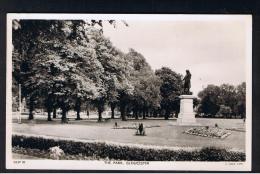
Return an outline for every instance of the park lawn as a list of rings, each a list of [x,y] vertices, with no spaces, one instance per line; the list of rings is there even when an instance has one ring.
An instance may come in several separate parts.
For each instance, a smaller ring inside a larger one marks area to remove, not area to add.
[[[66,137],[78,139],[94,140],[114,142],[138,144],[151,145],[179,147],[219,147],[229,149],[235,148],[244,151],[245,149],[245,132],[237,131],[230,131],[232,134],[224,139],[217,139],[184,134],[183,132],[192,126],[180,126],[176,125],[176,120],[172,119],[171,120],[155,119],[121,121],[120,119],[110,119],[100,123],[93,119],[89,120],[86,119],[78,121],[69,121],[69,124],[61,124],[59,118],[49,123],[44,119],[37,118],[34,121],[22,120],[22,124],[13,123],[13,132],[41,135],[47,135],[61,137]],[[243,120],[239,119],[205,119],[201,118],[196,120],[203,126],[213,126],[217,123],[220,128],[244,128]],[[136,129],[113,129],[115,122],[117,122],[120,127],[133,127],[134,125],[142,122],[145,126],[159,126],[161,127],[145,128],[146,136],[135,136]]]

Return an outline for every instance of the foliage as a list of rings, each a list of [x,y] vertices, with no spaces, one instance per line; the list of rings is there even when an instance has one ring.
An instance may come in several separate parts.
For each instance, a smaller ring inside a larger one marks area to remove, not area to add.
[[[213,85],[209,85],[198,94],[201,100],[200,105],[198,111],[207,115],[220,115],[225,117],[229,117],[232,115],[239,115],[243,117],[245,116],[245,108],[246,86],[245,82],[244,82],[237,86],[235,86],[227,84],[223,84],[219,86]]]
[[[126,59],[130,62],[133,67],[130,72],[130,80],[133,85],[134,89],[133,94],[131,98],[132,106],[134,113],[135,117],[138,118],[141,112],[142,114],[143,112],[143,119],[146,116],[148,111],[151,110],[155,109],[156,110],[159,106],[161,98],[160,93],[160,86],[161,82],[159,78],[155,75],[149,64],[146,61],[143,55],[139,53],[133,49],[130,49],[128,53],[126,55]]]
[[[230,115],[232,113],[232,109],[228,106],[222,105],[220,105],[220,108],[217,114],[218,115],[222,115],[226,117]]]
[[[237,89],[236,96],[237,102],[234,109],[235,111],[238,115],[242,115],[242,117],[245,117],[246,113],[245,114],[246,110],[246,83],[244,82],[242,83],[239,85],[238,85],[236,89]]]
[[[73,109],[77,111],[77,119],[80,119],[80,113],[83,105],[87,103],[93,105],[97,108],[100,121],[102,118],[102,113],[106,107],[106,105],[110,105],[112,114],[117,106],[121,113],[122,120],[126,120],[132,113],[137,120],[141,115],[145,118],[150,115],[151,116],[164,115],[167,120],[172,113],[178,114],[179,110],[179,96],[182,91],[182,75],[175,72],[169,68],[163,67],[154,72],[142,54],[131,48],[126,54],[115,47],[110,40],[103,35],[102,27],[104,21],[100,20],[93,20],[89,21],[81,20],[13,20],[13,86],[12,90],[14,95],[17,95],[17,86],[21,83],[22,91],[22,98],[25,98],[29,109],[29,118],[33,120],[33,112],[35,108],[45,108],[48,113],[48,120],[51,120],[51,112],[59,108],[62,110],[62,119],[66,121],[66,114],[69,110]],[[226,116],[234,114],[244,117],[246,108],[245,97],[246,84],[242,83],[236,87],[228,84],[224,84],[220,86],[210,85],[199,93],[199,99],[194,99],[194,106],[198,111],[207,115],[213,115],[220,114]],[[17,107],[17,98],[13,97],[13,101],[14,107]],[[106,21],[115,27],[116,23],[114,20]]]
[[[17,81],[22,84],[23,95],[31,99],[28,100],[33,108],[34,102],[41,101],[40,98],[44,98],[48,110],[52,109],[51,106],[55,101],[56,98],[64,114],[72,107],[73,100],[73,96],[90,98],[91,97],[97,95],[98,89],[96,83],[98,75],[91,73],[102,73],[102,70],[95,58],[94,50],[87,41],[86,33],[83,32],[84,23],[83,21],[33,20],[21,20],[19,29],[14,30],[13,44],[14,46],[14,53],[16,53],[14,65],[14,76]]]
[[[140,147],[124,145],[114,144],[110,144],[99,142],[88,142],[72,141],[64,140],[60,139],[56,140],[49,138],[38,137],[19,135],[13,135],[12,140],[12,145],[13,147],[17,146],[29,149],[29,148],[34,149],[47,150],[51,147],[55,146],[59,146],[63,150],[65,154],[72,155],[76,155],[81,154],[85,156],[92,156],[105,159],[125,160],[144,161],[245,161],[245,153],[243,152],[227,151],[226,149],[222,149],[211,147],[207,147],[197,150],[190,151],[180,150],[176,150],[164,148]]]
[[[58,159],[54,156],[52,154],[49,150],[43,150],[37,149],[25,148],[17,146],[13,146],[15,147],[12,147],[12,152],[18,154],[22,154],[27,155],[38,158],[43,159],[52,159],[56,160]],[[59,155],[59,160],[101,160],[98,157],[94,156],[88,157],[90,156],[86,156],[81,153],[75,155],[67,154],[66,155],[65,153],[60,156]]]
[[[121,74],[125,71],[117,69],[123,67],[116,64],[121,61],[118,57],[119,53],[112,45],[110,41],[104,38],[101,31],[92,27],[97,24],[102,27],[102,21],[64,20],[13,20],[13,44],[14,48],[13,53],[13,65],[14,70],[13,74],[14,78],[17,82],[22,84],[23,97],[27,97],[32,112],[37,103],[36,102],[42,101],[49,113],[54,105],[58,105],[63,111],[64,118],[67,111],[74,107],[80,112],[80,100],[92,100],[102,98],[107,94],[108,88],[106,85],[108,79],[120,79],[121,81],[113,83],[121,83],[124,79]],[[107,21],[114,25],[114,20]],[[98,36],[98,40],[93,39],[95,35]],[[120,76],[114,73],[121,73]]]
[[[160,92],[162,99],[160,104],[162,109],[165,110],[165,119],[169,119],[168,118],[173,111],[178,112],[179,110],[179,101],[178,96],[181,95],[182,87],[182,76],[179,74],[166,67],[162,67],[161,69],[155,71],[156,76],[158,76],[161,80],[162,82],[160,88]]]
[[[124,92],[129,95],[132,93],[132,87],[128,80],[129,73],[128,68],[127,62],[128,63],[124,57],[123,53],[114,47],[109,39],[105,38],[102,34],[93,28],[89,30],[90,35],[89,40],[95,50],[97,57],[96,57],[103,67],[104,71],[100,77],[102,81],[102,86],[103,90],[95,103],[98,105],[104,105],[102,106],[98,106],[99,108],[103,107],[107,100],[109,104],[114,104],[119,101],[120,93]],[[100,109],[101,113],[103,109]]]

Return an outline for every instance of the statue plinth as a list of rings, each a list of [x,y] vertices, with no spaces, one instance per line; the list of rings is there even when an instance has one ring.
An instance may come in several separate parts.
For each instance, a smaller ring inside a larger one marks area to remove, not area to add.
[[[196,98],[192,95],[182,95],[178,98],[180,98],[180,113],[178,115],[177,124],[180,125],[199,125],[196,121],[195,114],[193,110],[193,99]]]

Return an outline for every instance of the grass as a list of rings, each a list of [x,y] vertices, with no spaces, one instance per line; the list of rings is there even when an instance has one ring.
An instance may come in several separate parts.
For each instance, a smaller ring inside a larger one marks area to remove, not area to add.
[[[147,119],[145,120],[129,120],[124,122],[119,119],[108,120],[104,122],[100,123],[93,119],[89,120],[69,121],[69,124],[61,124],[59,118],[51,122],[46,121],[45,118],[36,118],[36,120],[32,122],[25,119],[22,120],[22,124],[13,123],[13,132],[29,133],[40,135],[47,135],[59,137],[71,137],[79,139],[109,141],[123,143],[131,143],[148,145],[152,145],[182,147],[209,147],[209,146],[228,149],[237,148],[235,149],[245,150],[245,132],[239,131],[230,131],[232,134],[223,140],[185,134],[183,132],[192,127],[186,126],[180,126],[176,125],[176,120],[160,120],[156,119],[152,120]],[[204,126],[214,126],[216,122],[220,128],[244,128],[243,120],[237,119],[197,119],[200,124]],[[142,122],[146,126],[151,128],[145,128],[146,136],[135,136],[136,129],[113,129],[116,121],[120,127],[133,127],[137,124]]]

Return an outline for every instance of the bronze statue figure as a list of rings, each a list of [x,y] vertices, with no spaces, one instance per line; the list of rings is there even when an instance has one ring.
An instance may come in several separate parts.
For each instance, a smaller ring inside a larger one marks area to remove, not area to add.
[[[186,74],[183,80],[184,82],[184,89],[183,94],[190,95],[191,94],[190,90],[191,84],[190,82],[191,78],[191,74],[189,70],[186,70]]]

